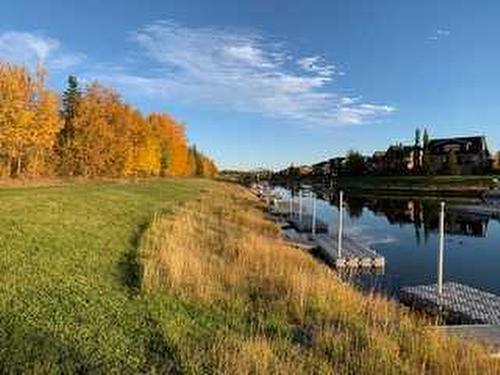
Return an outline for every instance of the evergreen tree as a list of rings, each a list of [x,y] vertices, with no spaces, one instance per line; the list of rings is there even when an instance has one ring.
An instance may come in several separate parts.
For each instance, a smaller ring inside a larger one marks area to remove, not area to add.
[[[432,173],[432,168],[431,164],[429,148],[430,138],[427,129],[424,129],[423,138],[423,150],[422,163],[422,167],[424,175],[431,175]]]
[[[430,139],[427,129],[424,129],[423,138],[423,148],[426,149],[427,149],[429,145]]]
[[[59,157],[59,173],[65,175],[72,174],[74,163],[73,147],[75,136],[75,119],[78,112],[78,108],[82,98],[82,94],[76,76],[70,75],[67,80],[67,87],[63,93],[62,98],[62,108],[63,126],[58,136],[57,145],[57,153]]]
[[[416,128],[415,133],[415,147],[418,148],[420,147],[421,143],[421,132],[419,128]]]

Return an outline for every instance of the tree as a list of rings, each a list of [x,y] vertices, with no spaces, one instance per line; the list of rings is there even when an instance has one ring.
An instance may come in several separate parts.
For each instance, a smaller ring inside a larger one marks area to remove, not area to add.
[[[448,153],[446,161],[445,170],[446,174],[451,175],[459,175],[460,173],[460,169],[458,164],[457,157],[455,151],[452,151]]]
[[[415,148],[419,148],[421,145],[421,132],[419,128],[416,128],[415,133]]]
[[[430,138],[427,129],[424,129],[423,138],[423,148],[426,149],[428,148],[430,142]]]
[[[354,150],[350,150],[347,154],[346,159],[346,170],[347,174],[351,175],[356,176],[364,175],[366,173],[367,169],[366,163],[364,158],[359,152]]]
[[[431,175],[433,172],[431,163],[431,159],[429,147],[430,139],[427,129],[424,129],[423,140],[423,149],[422,164],[422,168],[424,175]]]
[[[82,93],[76,76],[70,75],[67,80],[67,87],[63,93],[62,100],[62,108],[63,126],[58,135],[56,150],[59,158],[58,169],[59,169],[59,173],[64,175],[71,174],[74,170],[74,160],[71,159],[75,156],[73,151],[75,134],[75,119],[78,114],[78,110],[82,97]]]
[[[9,64],[0,63],[0,141],[2,170],[3,174],[12,177],[19,177],[23,175],[41,175],[47,173],[48,162],[52,156],[52,148],[59,125],[57,98],[55,94],[45,88],[45,69],[39,64],[34,75],[30,74],[26,69]]]
[[[116,92],[95,82],[81,89],[75,76],[69,76],[66,88],[63,93],[61,107],[57,95],[45,87],[46,70],[40,64],[33,75],[24,68],[0,62],[0,174],[12,177],[50,175],[56,172],[60,175],[74,175],[89,177],[153,176],[157,175],[180,176],[213,176],[218,172],[215,163],[194,146],[189,148],[184,126],[165,113],[152,114],[147,117],[123,101]]]

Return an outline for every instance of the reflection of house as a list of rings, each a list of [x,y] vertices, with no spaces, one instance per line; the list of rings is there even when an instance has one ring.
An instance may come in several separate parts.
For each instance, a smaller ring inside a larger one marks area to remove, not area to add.
[[[454,214],[449,214],[448,221],[446,225],[446,229],[448,233],[452,234],[456,234],[475,237],[484,237],[486,236],[489,220],[488,218],[476,215],[463,213],[452,213]]]
[[[486,137],[465,137],[445,139],[438,139],[430,141],[428,147],[429,159],[431,167],[434,172],[441,172],[445,170],[451,153],[455,154],[458,167],[461,174],[481,173],[488,169],[490,164],[490,155],[486,141]]]

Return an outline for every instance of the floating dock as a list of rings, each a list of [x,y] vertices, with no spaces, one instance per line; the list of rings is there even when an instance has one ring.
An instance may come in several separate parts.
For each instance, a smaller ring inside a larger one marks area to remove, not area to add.
[[[298,231],[303,232],[307,232],[312,233],[312,214],[303,214],[301,219],[296,216],[290,219],[289,220],[290,224]],[[328,225],[324,222],[316,218],[315,231],[317,233],[324,233],[328,232]]]
[[[340,269],[381,268],[385,267],[385,258],[372,249],[368,245],[346,236],[342,236],[342,243],[340,255],[338,249],[338,241],[328,236],[328,224],[316,218],[316,210],[315,201],[313,200],[312,213],[308,213],[306,208],[301,201],[297,202],[283,199],[274,194],[269,188],[257,185],[254,190],[257,196],[266,201],[268,205],[269,212],[280,227],[285,241],[292,246],[309,251],[318,250],[323,258],[329,263]],[[342,224],[339,224],[340,231],[342,232]],[[342,218],[342,208],[339,213]],[[342,198],[339,206],[342,207]],[[313,219],[315,224],[313,229]]]
[[[437,284],[427,285],[422,285],[402,288],[400,292],[400,300],[406,304],[418,309],[434,314],[442,316],[446,322],[454,324],[481,324],[500,325],[500,297],[491,293],[479,290],[472,287],[454,282],[445,282],[443,286],[441,295],[438,294],[438,288]]]
[[[312,251],[316,249],[317,245],[312,238],[310,234],[305,233],[301,233],[296,230],[292,228],[284,229],[283,228],[282,233],[283,237],[288,244],[294,247],[304,250],[308,251]]]
[[[373,267],[379,268],[385,266],[385,258],[372,249],[368,244],[365,244],[348,237],[343,238],[340,257],[338,251],[338,242],[326,234],[320,234],[315,237],[315,242],[323,255],[332,261],[336,268],[344,268],[348,267],[352,268]]]

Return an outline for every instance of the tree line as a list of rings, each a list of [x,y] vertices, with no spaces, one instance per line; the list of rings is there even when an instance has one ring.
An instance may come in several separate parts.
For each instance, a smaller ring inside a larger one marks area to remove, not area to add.
[[[218,172],[215,163],[195,147],[188,144],[184,125],[165,113],[152,113],[146,116],[122,99],[117,92],[96,82],[81,87],[76,77],[69,75],[66,90],[60,95],[46,87],[47,71],[40,65],[33,74],[24,67],[0,62],[0,177],[79,176],[89,178],[102,177],[157,176],[213,176]]]

